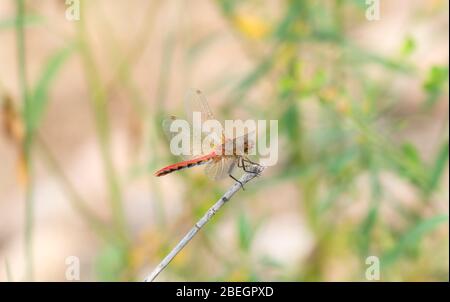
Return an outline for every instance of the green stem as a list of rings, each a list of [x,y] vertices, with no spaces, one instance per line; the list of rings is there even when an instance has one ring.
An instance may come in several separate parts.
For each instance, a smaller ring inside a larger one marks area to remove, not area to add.
[[[6,258],[5,263],[5,268],[6,274],[6,278],[8,282],[13,282],[12,274],[10,268],[9,262]]]
[[[28,119],[30,107],[30,101],[28,93],[28,87],[26,74],[25,35],[25,27],[24,23],[25,9],[25,5],[24,0],[17,0],[16,3],[17,14],[16,27],[17,42],[19,77],[19,82],[23,106],[23,120],[25,121],[26,129],[24,142],[22,151],[26,174],[25,201],[25,251],[26,277],[29,281],[33,279],[32,239],[33,222],[33,209],[34,211],[31,173],[31,134]]]
[[[109,127],[109,122],[106,93],[97,70],[92,54],[91,54],[85,27],[84,18],[80,18],[78,29],[80,48],[85,72],[88,82],[93,108],[97,133],[100,143],[100,150],[106,179],[109,190],[109,198],[111,206],[112,214],[117,234],[122,241],[126,244],[126,227],[124,213],[122,203],[122,195],[116,171],[113,162],[110,150]]]

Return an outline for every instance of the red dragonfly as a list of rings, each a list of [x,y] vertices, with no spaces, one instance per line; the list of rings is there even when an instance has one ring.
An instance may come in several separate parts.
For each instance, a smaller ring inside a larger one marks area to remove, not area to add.
[[[221,133],[203,133],[201,134],[216,138],[210,146],[210,151],[206,153],[201,153],[195,156],[195,148],[191,148],[190,156],[185,156],[184,160],[165,167],[155,172],[155,176],[163,176],[173,172],[201,165],[206,165],[205,170],[207,176],[215,180],[221,179],[228,176],[240,183],[243,189],[242,183],[233,176],[232,173],[235,167],[242,168],[245,172],[256,173],[248,167],[252,165],[260,165],[248,159],[248,155],[254,146],[254,142],[251,135],[247,133],[241,136],[232,138],[226,138],[223,130]],[[198,90],[190,93],[187,99],[188,115],[190,117],[189,113],[197,111],[201,113],[202,121],[215,119],[203,94]],[[169,139],[173,139],[174,133],[170,131],[170,126],[177,120],[174,116],[169,119],[163,121],[163,128]],[[192,129],[194,123],[190,120],[190,125]],[[192,135],[192,130],[188,133]],[[197,108],[197,110],[192,109]]]

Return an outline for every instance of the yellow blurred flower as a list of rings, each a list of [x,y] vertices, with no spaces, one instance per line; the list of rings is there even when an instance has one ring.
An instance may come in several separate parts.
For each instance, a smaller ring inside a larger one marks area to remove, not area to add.
[[[252,39],[261,39],[267,36],[269,29],[269,24],[262,18],[258,16],[249,14],[240,14],[235,16],[233,22],[240,32]]]
[[[24,188],[28,183],[29,178],[28,167],[26,163],[25,154],[22,152],[21,151],[19,159],[16,165],[16,166],[18,181]]]
[[[144,230],[139,236],[136,245],[131,249],[130,258],[130,263],[131,267],[136,269],[144,264],[150,260],[148,259],[154,260],[153,258],[159,259],[156,256],[157,251],[157,247],[160,246],[163,240],[160,235],[156,232],[152,230]]]
[[[16,165],[17,175],[19,183],[25,187],[28,181],[28,168],[24,151],[23,149],[25,133],[25,127],[22,120],[19,112],[11,97],[8,95],[3,95],[1,101],[1,116],[2,124],[1,126],[6,136],[17,150],[18,158]]]
[[[320,97],[326,102],[331,102],[337,98],[337,92],[335,88],[333,87],[327,87],[319,92],[319,97]]]
[[[230,282],[240,282],[248,280],[248,272],[242,269],[236,269],[238,270],[234,270],[230,275],[229,278],[228,278]]]
[[[351,114],[351,108],[348,101],[342,98],[339,98],[336,103],[337,111],[344,115],[348,115]]]
[[[180,267],[178,268],[185,266],[188,262],[190,257],[190,253],[189,249],[182,249],[176,256],[172,261],[172,266],[175,267]]]

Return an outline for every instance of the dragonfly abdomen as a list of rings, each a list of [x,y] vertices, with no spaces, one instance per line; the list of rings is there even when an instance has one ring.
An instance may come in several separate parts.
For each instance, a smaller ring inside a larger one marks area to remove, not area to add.
[[[213,156],[209,155],[203,157],[186,161],[173,164],[163,168],[155,172],[155,176],[163,176],[170,173],[184,169],[209,163],[212,160]]]

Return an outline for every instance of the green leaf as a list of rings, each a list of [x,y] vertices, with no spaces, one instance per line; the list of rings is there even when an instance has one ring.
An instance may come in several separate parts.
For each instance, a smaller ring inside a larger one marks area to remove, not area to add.
[[[402,151],[404,158],[410,162],[410,163],[418,165],[421,165],[422,163],[419,153],[417,149],[413,144],[409,143],[406,143],[402,145]]]
[[[308,2],[304,1],[292,1],[286,9],[285,14],[282,19],[278,24],[274,32],[276,38],[278,38],[281,42],[285,42],[289,40],[296,40],[299,38],[299,34],[296,31],[296,26],[299,22],[303,22],[307,23],[309,21],[308,18],[310,16],[308,13]]]
[[[423,85],[424,90],[427,92],[428,96],[425,105],[429,107],[433,105],[441,94],[443,90],[448,79],[448,66],[432,66],[428,73]]]
[[[40,77],[32,93],[30,105],[26,114],[26,120],[29,131],[33,133],[38,126],[43,115],[48,102],[48,92],[53,81],[56,77],[57,74],[74,49],[73,44],[71,46],[61,49],[52,55],[45,65]]]
[[[409,230],[398,240],[396,245],[392,249],[388,251],[383,255],[381,263],[384,267],[393,264],[401,256],[407,251],[419,243],[422,238],[441,224],[448,221],[448,215],[439,215],[429,219],[423,220],[414,226]]]
[[[331,175],[336,175],[336,176],[342,173],[352,165],[358,158],[358,154],[359,156],[358,150],[351,148],[332,156],[330,156],[329,160],[326,161],[327,166],[328,170]]]
[[[414,39],[410,36],[406,37],[401,47],[401,49],[400,51],[402,56],[408,56],[412,54],[416,48],[416,43]]]
[[[363,221],[360,227],[359,236],[359,245],[360,251],[362,255],[367,255],[369,250],[370,245],[372,238],[372,231],[377,222],[379,205],[380,204],[376,203],[370,209],[367,215]]]
[[[448,76],[448,68],[444,66],[432,66],[428,73],[427,77],[423,84],[424,88],[427,92],[433,92],[440,89],[443,83],[447,80]]]
[[[299,117],[297,105],[293,102],[286,110],[282,115],[280,128],[287,133],[287,135],[291,141],[295,141],[299,139],[299,134],[300,136],[299,129],[300,128],[299,121]]]
[[[127,266],[127,256],[126,249],[122,245],[111,242],[104,246],[101,250],[95,261],[95,270],[98,276],[99,280],[108,281],[119,281],[123,272]]]
[[[218,3],[223,12],[226,16],[230,16],[233,15],[236,9],[237,4],[238,6],[238,1],[236,0],[219,0]]]
[[[433,166],[430,172],[427,184],[425,190],[427,194],[431,193],[438,185],[447,163],[449,156],[449,144],[448,140],[444,142],[439,151],[437,155]]]
[[[393,157],[393,165],[396,169],[398,174],[404,177],[412,183],[422,189],[425,187],[426,179],[426,175],[427,169],[420,156],[415,146],[409,143],[406,143],[402,145],[398,156]]]
[[[239,217],[238,221],[238,231],[240,248],[245,251],[248,251],[250,247],[253,235],[252,227],[251,226],[249,221],[243,212]]]

